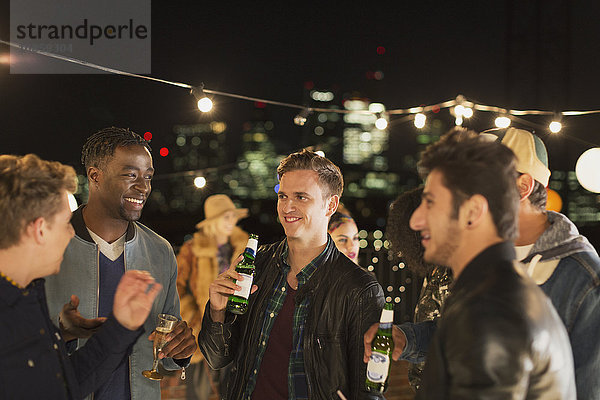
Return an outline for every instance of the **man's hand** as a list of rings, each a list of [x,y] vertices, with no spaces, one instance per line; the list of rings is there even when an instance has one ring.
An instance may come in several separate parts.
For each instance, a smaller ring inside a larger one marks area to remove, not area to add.
[[[216,322],[224,322],[225,318],[225,310],[229,296],[237,290],[242,288],[233,281],[240,281],[244,278],[234,270],[236,266],[243,258],[241,254],[232,264],[229,269],[220,274],[215,281],[212,282],[209,288],[210,311],[212,320]],[[254,284],[251,289],[251,293],[253,293],[259,288]]]
[[[162,285],[156,282],[149,272],[138,270],[130,270],[125,272],[118,285],[115,294],[113,304],[113,313],[118,322],[129,330],[136,330],[145,322],[151,310],[155,298],[162,288]]]
[[[75,295],[71,295],[70,301],[64,305],[59,315],[59,326],[63,338],[65,342],[79,338],[89,338],[95,333],[106,319],[104,318],[87,319],[81,316],[80,312],[77,310],[80,299]]]
[[[184,359],[193,355],[197,348],[196,340],[191,327],[189,327],[185,321],[179,321],[172,331],[167,336],[167,343],[159,354],[159,359],[170,357],[176,359]],[[147,338],[151,341],[154,340],[155,331]]]
[[[398,327],[394,325],[392,329],[392,335],[394,343],[394,349],[392,355],[392,360],[398,361],[406,345],[406,338],[403,332]],[[375,337],[379,328],[379,324],[375,323],[365,332],[364,337],[364,357],[363,361],[367,364],[372,353],[371,344]]]

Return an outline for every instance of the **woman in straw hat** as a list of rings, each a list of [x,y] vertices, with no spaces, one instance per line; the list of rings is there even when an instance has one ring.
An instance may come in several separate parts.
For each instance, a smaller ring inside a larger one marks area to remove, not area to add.
[[[218,275],[229,267],[235,258],[243,252],[248,240],[248,233],[236,226],[237,222],[248,215],[248,209],[237,208],[229,197],[223,194],[208,196],[204,204],[205,219],[196,225],[198,230],[191,239],[185,242],[181,248],[177,257],[178,270],[177,287],[181,301],[181,315],[193,329],[196,334],[200,331],[203,316],[206,304],[209,298],[209,285],[216,279]],[[187,379],[187,399],[208,399],[211,389],[217,393],[221,392],[221,385],[228,374],[228,368],[217,371],[210,369],[199,350],[194,355],[189,370],[191,379]]]

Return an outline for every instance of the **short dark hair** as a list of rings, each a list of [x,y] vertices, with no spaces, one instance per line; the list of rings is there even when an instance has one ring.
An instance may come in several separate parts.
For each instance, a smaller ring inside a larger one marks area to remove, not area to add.
[[[420,276],[425,276],[435,265],[427,263],[423,260],[424,249],[421,243],[421,237],[419,233],[411,229],[409,222],[413,213],[420,205],[422,198],[423,187],[418,187],[405,192],[399,195],[390,205],[386,231],[386,237],[390,242],[391,250],[394,255],[403,259],[408,269]]]
[[[33,154],[28,154],[24,156],[6,155],[0,155],[0,215],[2,215],[2,224],[0,224],[0,249],[8,248],[19,243],[23,232],[28,224],[41,217],[50,220],[59,210],[65,190],[72,193],[76,191],[77,185],[76,174],[73,168],[55,161],[46,161]]]
[[[341,197],[343,190],[343,177],[339,168],[330,160],[318,154],[307,149],[303,149],[302,151],[293,153],[289,155],[281,161],[277,169],[278,178],[281,179],[285,173],[297,170],[310,170],[315,171],[318,175],[318,181],[325,198],[336,195]]]
[[[87,139],[83,147],[82,152],[81,161],[85,168],[93,167],[102,168],[107,159],[113,156],[116,148],[137,145],[145,146],[151,152],[151,147],[147,141],[139,135],[127,128],[109,127],[96,132]]]
[[[482,195],[488,202],[491,215],[499,236],[505,240],[514,240],[518,234],[518,219],[519,197],[516,182],[517,176],[515,155],[509,148],[499,143],[486,140],[473,131],[462,128],[455,128],[446,134],[437,142],[427,147],[421,156],[418,166],[420,175],[425,178],[433,169],[441,172],[443,185],[451,192],[453,200],[454,218],[457,218],[459,209],[463,202],[476,194]]]

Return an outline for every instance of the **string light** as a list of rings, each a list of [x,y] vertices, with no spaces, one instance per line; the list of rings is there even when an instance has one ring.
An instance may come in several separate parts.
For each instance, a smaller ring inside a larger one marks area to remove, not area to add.
[[[212,101],[205,94],[209,94],[235,98],[248,101],[258,102],[302,110],[294,119],[295,124],[304,125],[308,112],[320,112],[346,114],[353,112],[358,112],[368,114],[377,114],[373,111],[369,110],[360,111],[340,109],[322,108],[309,108],[300,105],[218,91],[204,88],[204,84],[198,88],[186,83],[176,82],[127,72],[81,60],[35,49],[19,44],[0,39],[0,43],[9,46],[40,55],[119,75],[143,79],[188,89],[196,96],[197,93],[198,106],[204,113],[213,108]],[[430,112],[437,112],[441,109],[450,108],[458,109],[461,117],[456,119],[456,124],[462,124],[464,118],[471,118],[475,111],[492,112],[504,114],[496,119],[496,126],[509,127],[511,122],[509,116],[542,115],[557,116],[582,116],[596,114],[600,114],[600,109],[579,111],[575,110],[563,111],[557,114],[553,111],[537,110],[521,110],[507,109],[500,107],[474,103],[468,100],[463,95],[459,95],[454,99],[427,106],[413,107],[406,109],[393,109],[385,112],[389,115],[406,115],[413,114],[415,126],[420,129],[425,125],[426,118],[425,113]],[[558,128],[560,121],[556,119],[552,123],[553,127],[549,130]],[[559,131],[563,128],[561,123]]]
[[[495,126],[499,128],[507,128],[511,125],[511,121],[510,118],[504,115],[501,115],[495,119]]]
[[[304,126],[307,120],[308,114],[309,116],[310,110],[307,108],[303,108],[294,118],[294,123],[299,126]]]
[[[557,121],[553,121],[549,124],[549,128],[551,132],[555,134],[560,132],[562,128],[562,126],[561,122]]]
[[[387,120],[383,115],[382,113],[376,113],[376,117],[375,126],[377,129],[382,130],[386,129],[388,125],[388,121]]]
[[[202,188],[206,186],[206,178],[201,176],[199,176],[194,179],[194,184],[198,189]]]
[[[197,105],[198,109],[202,112],[207,112],[211,111],[213,107],[213,103],[211,99],[207,97],[203,89],[204,87],[203,82],[200,86],[196,87],[192,87],[191,93],[197,100]]]
[[[422,129],[425,125],[426,121],[426,115],[420,112],[415,115],[414,124],[418,129]]]

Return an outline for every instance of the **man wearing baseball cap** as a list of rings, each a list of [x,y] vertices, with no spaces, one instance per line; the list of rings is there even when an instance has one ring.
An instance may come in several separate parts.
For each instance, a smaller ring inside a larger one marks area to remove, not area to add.
[[[546,210],[547,191],[550,174],[546,149],[543,143],[538,137],[527,131],[514,128],[507,129],[487,131],[483,134],[495,134],[501,142],[513,150],[517,157],[517,171],[521,174],[517,180],[518,189],[521,197],[519,212],[519,236],[515,242],[517,258],[527,266],[527,272],[550,298],[568,331],[573,352],[578,399],[600,399],[600,342],[596,339],[600,330],[600,260],[596,251],[584,236],[580,235],[575,225],[563,214]]]
[[[597,339],[600,327],[600,259],[595,249],[584,236],[580,235],[575,225],[563,214],[546,210],[547,190],[550,175],[547,152],[542,140],[525,130],[509,128],[488,130],[481,134],[491,140],[499,140],[513,151],[517,158],[517,184],[520,196],[518,234],[515,244],[517,259],[525,264],[528,273],[551,300],[567,329],[573,353],[578,399],[600,399],[600,344]],[[424,361],[435,324],[432,320],[416,324],[406,323],[394,327],[395,350],[392,357],[396,360],[404,359],[414,363]],[[365,344],[370,343],[376,331],[376,326],[365,333]]]

